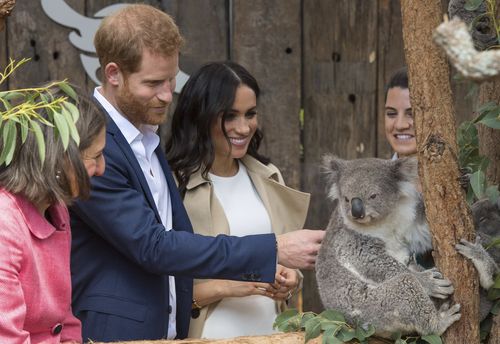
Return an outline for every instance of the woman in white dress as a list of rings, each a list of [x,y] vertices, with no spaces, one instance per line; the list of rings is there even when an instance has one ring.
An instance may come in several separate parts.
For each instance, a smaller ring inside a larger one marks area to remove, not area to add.
[[[195,232],[206,235],[230,234],[239,236],[273,232],[279,234],[304,227],[310,195],[286,187],[278,169],[265,157],[257,152],[263,136],[258,126],[257,100],[260,92],[256,81],[250,73],[240,65],[230,62],[208,64],[192,75],[180,94],[172,122],[172,135],[167,144],[167,157],[177,180],[189,216]],[[302,276],[298,270],[294,270],[278,265],[275,284],[260,283],[258,274],[249,273],[246,278],[250,282],[242,282],[222,280],[195,280],[193,295],[193,309],[189,337],[216,338],[226,338],[248,335],[261,335],[273,333],[272,325],[279,311],[283,309],[284,304],[300,287]]]

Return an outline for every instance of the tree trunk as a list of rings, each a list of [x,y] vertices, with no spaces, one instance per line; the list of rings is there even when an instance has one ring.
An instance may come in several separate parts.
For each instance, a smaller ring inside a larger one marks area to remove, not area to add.
[[[462,319],[450,327],[444,335],[445,343],[479,343],[478,296],[478,280],[476,271],[470,263],[456,252],[454,246],[462,238],[474,241],[474,230],[470,211],[465,200],[465,196],[458,182],[459,172],[458,167],[455,122],[448,67],[445,56],[433,42],[432,37],[433,30],[439,25],[442,19],[441,0],[401,0],[404,48],[408,68],[411,104],[415,121],[419,167],[419,174],[422,185],[427,217],[431,228],[434,250],[433,256],[440,271],[453,283],[455,290],[452,302],[461,304]]]
[[[3,30],[5,26],[5,20],[7,16],[9,16],[15,4],[15,0],[0,0],[0,31],[4,31]]]

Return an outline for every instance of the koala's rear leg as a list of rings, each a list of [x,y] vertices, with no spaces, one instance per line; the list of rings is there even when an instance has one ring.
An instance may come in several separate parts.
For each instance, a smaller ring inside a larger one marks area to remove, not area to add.
[[[364,319],[368,323],[372,323],[375,327],[378,333],[388,334],[398,331],[408,334],[408,333],[417,332],[422,335],[433,334],[441,335],[451,324],[460,319],[460,307],[457,303],[450,308],[446,305],[442,307],[438,310],[416,276],[410,273],[396,276],[389,280],[368,291],[367,299],[369,303],[365,309],[374,309],[368,320]]]

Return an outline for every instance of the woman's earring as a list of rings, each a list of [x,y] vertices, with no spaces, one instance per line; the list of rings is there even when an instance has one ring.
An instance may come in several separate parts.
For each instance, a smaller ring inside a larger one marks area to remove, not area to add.
[[[57,180],[60,180],[61,178],[61,171],[59,170],[56,171],[56,176],[55,176]]]

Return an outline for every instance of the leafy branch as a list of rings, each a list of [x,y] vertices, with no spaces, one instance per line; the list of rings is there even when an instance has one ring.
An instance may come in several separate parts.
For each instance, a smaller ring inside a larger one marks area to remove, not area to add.
[[[374,335],[375,329],[373,325],[352,327],[346,321],[343,315],[339,312],[335,310],[326,310],[319,314],[312,312],[299,312],[295,309],[290,309],[277,316],[272,328],[285,332],[290,332],[305,331],[305,343],[323,334],[322,339],[322,344],[338,344],[350,342],[363,344],[368,343],[368,339]],[[406,344],[426,343],[435,344],[442,344],[441,338],[436,335],[431,335],[419,337],[408,337],[402,338],[400,333],[393,334],[393,341],[387,340],[387,343]]]
[[[53,127],[57,136],[61,139],[65,150],[68,146],[70,138],[79,144],[80,138],[75,124],[79,116],[79,112],[76,106],[78,99],[76,93],[66,80],[53,82],[43,87],[17,89],[0,92],[0,126],[3,142],[2,150],[0,154],[0,165],[4,164],[7,166],[11,163],[14,156],[15,149],[18,144],[18,136],[20,132],[21,144],[25,142],[29,131],[33,132],[37,140],[39,157],[42,165],[45,159],[45,141],[40,124]],[[6,81],[10,75],[30,59],[23,59],[17,62],[11,59],[9,63],[0,75],[0,84]],[[65,94],[55,96],[56,90],[60,90]]]

